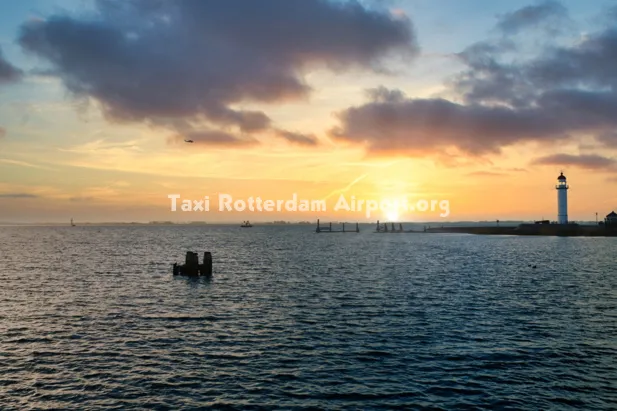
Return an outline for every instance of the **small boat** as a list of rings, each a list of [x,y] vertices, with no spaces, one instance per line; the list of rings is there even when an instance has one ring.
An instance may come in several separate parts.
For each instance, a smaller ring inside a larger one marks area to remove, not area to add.
[[[243,228],[249,228],[253,227],[248,220],[246,221],[244,221],[241,226]]]

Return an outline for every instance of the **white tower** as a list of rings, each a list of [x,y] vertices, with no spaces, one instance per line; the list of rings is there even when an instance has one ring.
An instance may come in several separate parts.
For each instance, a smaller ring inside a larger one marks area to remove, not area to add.
[[[567,201],[567,190],[570,188],[567,184],[566,178],[563,174],[563,171],[557,179],[558,181],[556,187],[558,195],[558,224],[568,224]]]

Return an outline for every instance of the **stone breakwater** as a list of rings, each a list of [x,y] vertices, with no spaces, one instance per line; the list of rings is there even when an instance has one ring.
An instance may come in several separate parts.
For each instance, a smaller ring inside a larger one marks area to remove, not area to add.
[[[603,226],[586,226],[574,224],[561,225],[559,224],[522,224],[518,226],[449,226],[434,228],[427,228],[426,233],[462,233],[484,235],[515,235],[548,236],[577,236],[600,237],[610,237],[617,236],[617,229]]]

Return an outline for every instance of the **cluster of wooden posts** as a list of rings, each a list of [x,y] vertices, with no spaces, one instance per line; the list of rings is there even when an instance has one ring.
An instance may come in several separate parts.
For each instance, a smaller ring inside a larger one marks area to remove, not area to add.
[[[377,223],[376,232],[386,232],[384,233],[391,232],[395,233],[398,232],[404,232],[404,230],[401,222],[399,225],[398,229],[395,228],[395,224],[393,221],[391,224],[391,228],[389,231],[388,227],[388,223],[380,224],[379,220]]]
[[[186,253],[185,265],[180,265],[174,262],[173,269],[173,275],[196,276],[212,277],[212,256],[211,252],[204,252],[203,264],[199,263],[198,254],[190,251]]]
[[[358,223],[355,223],[355,229],[350,230],[346,230],[345,223],[340,223],[342,226],[342,228],[333,228],[331,221],[328,225],[321,225],[318,218],[317,223],[316,233],[358,233],[360,232]]]

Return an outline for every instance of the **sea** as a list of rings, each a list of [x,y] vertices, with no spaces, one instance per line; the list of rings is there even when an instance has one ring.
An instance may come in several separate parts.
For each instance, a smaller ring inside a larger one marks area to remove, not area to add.
[[[299,225],[258,225],[248,229],[233,226],[201,225],[145,226],[0,227],[0,410],[89,410],[104,409],[201,410],[368,410],[389,409],[416,410],[617,410],[617,238],[580,238],[374,233],[372,226],[361,226],[361,233],[315,233],[314,227]],[[213,253],[213,279],[173,277],[172,263],[183,262],[186,251]]]

